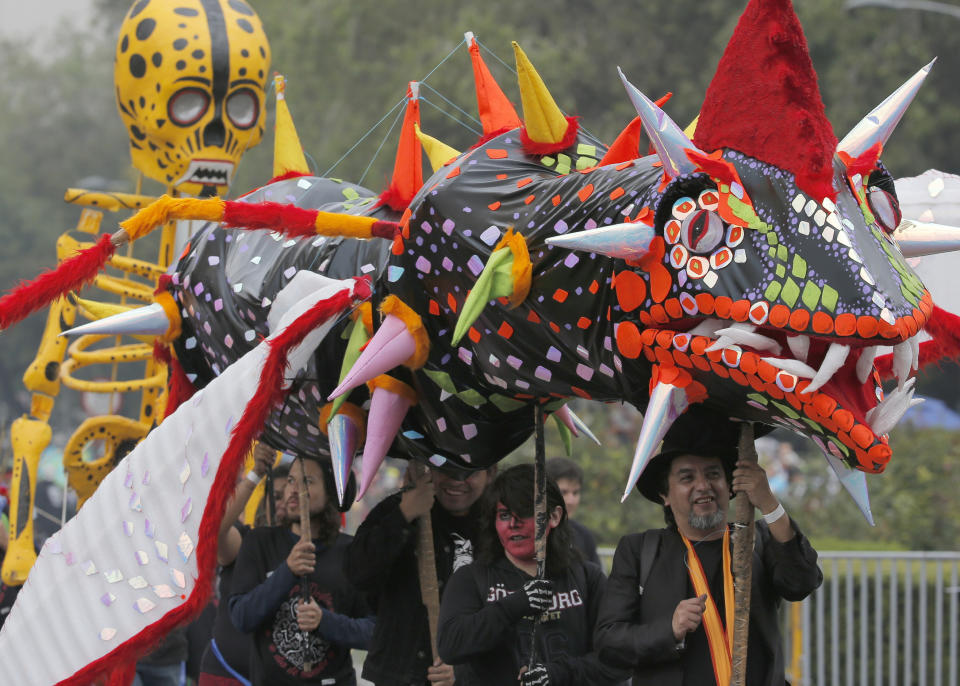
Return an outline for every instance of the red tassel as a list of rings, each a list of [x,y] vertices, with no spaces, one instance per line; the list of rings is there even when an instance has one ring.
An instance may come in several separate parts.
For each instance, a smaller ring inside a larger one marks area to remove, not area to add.
[[[23,282],[6,295],[0,298],[0,329],[6,329],[15,324],[34,312],[47,306],[55,300],[71,291],[78,290],[93,280],[116,250],[109,234],[103,234],[95,245],[80,251],[75,255],[64,260],[55,269],[42,273],[31,282]]]
[[[226,201],[222,224],[228,227],[241,227],[249,229],[265,229],[279,231],[290,237],[305,236],[315,236],[317,211],[274,202],[250,203]]]
[[[274,183],[285,180],[306,176],[310,176],[310,174],[305,172],[295,171],[291,170],[284,173],[269,180],[265,185],[268,186]]]
[[[282,387],[290,350],[301,342],[313,330],[327,320],[347,310],[355,300],[367,299],[370,294],[369,280],[356,278],[352,297],[350,289],[345,289],[314,305],[268,343],[270,349],[261,372],[258,388],[232,432],[230,441],[221,459],[200,524],[196,551],[198,575],[196,586],[186,601],[106,655],[91,663],[62,682],[60,686],[85,686],[104,674],[113,673],[117,666],[135,663],[137,658],[175,627],[189,621],[203,610],[212,591],[216,568],[217,533],[228,501],[234,491],[236,477],[243,464],[251,443],[261,433],[269,412],[284,396]]]
[[[196,390],[184,371],[179,361],[172,353],[169,347],[159,340],[155,340],[153,354],[155,360],[168,366],[168,394],[164,418],[169,416],[184,402],[194,395]]]
[[[579,129],[578,117],[567,116],[566,119],[568,123],[567,129],[563,139],[555,143],[543,143],[534,141],[529,138],[525,127],[521,128],[520,137],[524,152],[530,155],[550,155],[564,150],[570,147],[575,143]]]
[[[379,195],[378,199],[377,206],[385,206],[396,212],[403,212],[408,206],[414,195],[402,190],[397,186],[396,182],[392,182],[388,188]]]
[[[483,134],[474,145],[470,148],[471,150],[480,147],[485,143],[503,134],[516,129],[518,127],[506,127],[490,131],[492,132]]]
[[[132,662],[128,664],[114,669],[109,675],[106,682],[106,686],[130,686],[134,679],[136,674],[136,662]]]

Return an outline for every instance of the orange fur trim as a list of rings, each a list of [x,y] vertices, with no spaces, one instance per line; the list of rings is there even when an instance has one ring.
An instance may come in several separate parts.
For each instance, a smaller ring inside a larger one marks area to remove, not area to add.
[[[358,429],[358,446],[364,442],[366,430],[366,421],[367,413],[355,404],[348,402],[344,402],[338,410],[336,414],[342,414],[346,416],[354,422]],[[328,432],[327,427],[330,420],[333,403],[329,401],[321,410],[319,417],[319,428],[326,436]]]
[[[365,217],[318,211],[315,221],[316,233],[320,235],[367,239],[372,237],[371,229],[376,220],[372,217]]]
[[[358,317],[362,318],[363,324],[369,338],[373,335],[372,305],[368,302],[363,302],[356,308],[351,315],[351,320],[356,321]]]
[[[125,230],[131,241],[142,237],[170,221],[179,219],[217,222],[222,221],[225,205],[224,201],[218,198],[197,199],[193,198],[172,198],[164,194],[154,202],[138,211],[134,216],[120,223],[121,228]]]
[[[430,348],[430,342],[429,337],[424,327],[421,317],[398,297],[394,295],[389,295],[381,302],[380,311],[385,315],[392,315],[402,320],[415,341],[416,349],[414,353],[403,365],[413,370],[420,369],[426,363]]]
[[[513,262],[511,270],[511,275],[513,283],[513,292],[509,298],[509,309],[514,309],[524,302],[530,290],[532,279],[532,266],[525,238],[522,234],[516,233],[511,226],[494,249],[509,247],[513,255]]]
[[[182,321],[179,309],[171,293],[167,291],[162,291],[154,295],[154,302],[161,305],[170,324],[166,332],[158,338],[164,342],[171,343],[181,335],[182,329]]]
[[[382,374],[367,382],[367,386],[372,394],[376,388],[381,388],[407,399],[412,405],[416,405],[418,401],[418,397],[416,391],[409,385],[393,377],[386,374]]]

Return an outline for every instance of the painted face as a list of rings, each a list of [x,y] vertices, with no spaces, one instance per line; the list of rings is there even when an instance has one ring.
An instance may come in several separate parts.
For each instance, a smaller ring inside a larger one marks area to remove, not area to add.
[[[115,83],[118,109],[130,136],[131,155],[135,167],[147,176],[189,194],[225,194],[236,166],[244,151],[260,142],[264,126],[265,85],[269,70],[270,49],[259,18],[244,0],[183,0],[173,4],[159,0],[137,0],[122,24],[115,57]]]
[[[305,473],[311,516],[320,515],[326,506],[326,494],[322,467],[315,460],[296,460],[291,466],[282,500],[287,521],[299,521],[299,495],[304,473]],[[301,461],[303,465],[303,471],[301,471]],[[278,513],[280,509],[278,500]]]
[[[535,558],[535,522],[533,516],[521,518],[512,512],[503,504],[498,501],[495,512],[495,524],[498,537],[508,558],[521,561],[529,561]],[[549,536],[549,527],[547,532]]]
[[[563,497],[567,512],[568,517],[572,518],[579,506],[581,497],[581,483],[575,480],[566,478],[557,479],[556,483]]]
[[[472,472],[463,479],[456,478],[438,470],[433,470],[435,497],[442,507],[455,516],[461,516],[466,514],[483,493],[491,477],[490,473],[486,470]]]
[[[900,218],[889,175],[878,163],[872,174],[851,174],[836,157],[833,182],[837,199],[814,198],[798,188],[791,173],[729,150],[703,161],[705,173],[683,178],[666,187],[657,210],[653,245],[660,247],[660,258],[630,270],[642,280],[643,299],[636,298],[637,280],[617,277],[615,285],[620,306],[633,319],[618,327],[617,340],[621,354],[679,366],[691,402],[703,402],[735,417],[776,424],[811,437],[824,453],[866,472],[881,472],[891,454],[886,435],[893,404],[907,408],[918,346],[916,335],[931,311],[929,295],[890,237]],[[886,404],[874,362],[879,346],[897,346],[899,387]]]
[[[729,502],[729,489],[721,459],[689,455],[683,455],[673,459],[667,481],[668,492],[661,495],[665,504],[670,507],[681,531],[685,534],[712,531],[722,526],[726,519]]]

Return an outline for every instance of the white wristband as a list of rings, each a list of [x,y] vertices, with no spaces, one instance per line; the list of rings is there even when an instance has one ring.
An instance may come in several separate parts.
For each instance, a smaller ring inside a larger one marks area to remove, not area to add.
[[[771,524],[775,522],[785,515],[786,513],[782,503],[778,503],[777,509],[776,507],[772,512],[762,515],[764,520],[767,524]]]
[[[262,481],[262,477],[255,472],[256,471],[250,470],[246,475],[246,479],[256,486]]]

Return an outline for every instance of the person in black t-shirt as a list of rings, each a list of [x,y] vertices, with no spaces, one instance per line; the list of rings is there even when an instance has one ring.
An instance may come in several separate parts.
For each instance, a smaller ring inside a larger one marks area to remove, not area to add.
[[[356,680],[350,653],[351,648],[366,648],[372,633],[374,621],[361,594],[349,584],[343,573],[343,556],[351,537],[339,532],[340,516],[335,503],[334,481],[329,466],[313,459],[298,457],[291,465],[284,497],[287,521],[281,526],[251,530],[241,545],[234,572],[229,606],[231,619],[240,630],[253,634],[253,650],[251,662],[251,682],[255,685],[335,684],[339,686],[355,686]],[[310,503],[312,541],[300,540],[299,493],[304,483],[303,472]],[[305,583],[310,601],[302,600]]]
[[[745,497],[764,515],[756,530],[756,542],[752,558],[751,610],[747,650],[746,685],[751,686],[784,686],[785,674],[778,610],[781,599],[800,601],[820,585],[822,576],[816,564],[816,553],[772,493],[763,470],[756,462],[738,460],[738,423],[701,417],[690,409],[670,428],[660,454],[651,459],[636,486],[647,499],[662,504],[668,527],[625,536],[618,545],[597,624],[596,639],[601,659],[612,665],[633,669],[633,686],[706,686],[730,682],[733,612],[732,549],[727,518],[731,493]]]
[[[589,528],[574,519],[581,503],[584,475],[582,468],[576,463],[566,457],[553,457],[546,461],[547,476],[556,483],[563,497],[571,530],[572,543],[579,552],[582,558],[600,566],[595,537]]]
[[[496,467],[471,473],[444,467],[434,468],[419,478],[414,478],[412,469],[408,469],[403,492],[387,497],[368,514],[347,551],[346,574],[357,588],[369,592],[376,606],[377,621],[371,646],[363,667],[363,677],[378,686],[452,686],[454,677],[453,668],[432,658],[427,612],[421,598],[416,554],[420,515],[430,512],[438,582],[442,598],[450,574],[473,560],[480,511],[479,500],[496,473]]]
[[[579,554],[572,548],[563,500],[555,484],[548,480],[546,497],[549,520],[546,543],[546,578],[536,579],[533,503],[534,499],[534,470],[532,465],[518,465],[503,472],[496,480],[485,499],[478,560],[453,574],[441,602],[438,648],[443,660],[456,666],[457,686],[520,683],[524,686],[568,686],[617,684],[627,675],[601,664],[592,646],[592,632],[604,585],[603,574],[597,565],[579,559]],[[531,633],[536,614],[540,616],[535,631],[535,668],[526,671],[531,652]]]

